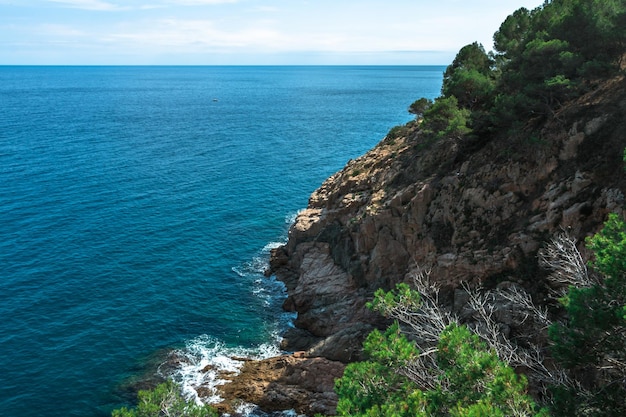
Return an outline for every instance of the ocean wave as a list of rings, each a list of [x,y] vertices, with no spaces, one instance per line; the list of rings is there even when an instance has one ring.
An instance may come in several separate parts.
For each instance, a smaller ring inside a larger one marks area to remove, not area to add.
[[[269,250],[275,249],[287,243],[286,238],[284,241],[276,242],[271,242],[265,245],[263,249],[263,251],[268,253],[271,251]]]
[[[305,210],[306,209],[300,209],[300,210],[288,214],[285,218],[285,223],[289,225],[291,225],[296,222],[295,221],[297,217],[301,212]]]
[[[257,255],[239,265],[232,267],[231,270],[241,277],[246,277],[263,275],[269,266],[269,255],[271,250],[280,247],[286,243],[286,238],[281,241],[273,241],[268,243],[261,249]]]
[[[250,348],[238,346],[228,346],[223,342],[214,337],[207,335],[202,335],[187,342],[184,348],[175,350],[171,352],[167,361],[159,367],[159,375],[165,378],[170,378],[180,385],[183,393],[187,398],[199,404],[214,404],[222,401],[217,389],[218,386],[228,382],[220,376],[231,374],[238,374],[244,362],[236,358],[243,358],[259,360],[281,355],[281,351],[276,344],[266,343]]]
[[[268,265],[269,251],[285,242],[270,242],[259,251],[258,255],[232,269],[239,277],[249,280],[250,290],[253,295],[262,301],[264,309],[258,313],[267,318],[264,332],[266,342],[252,347],[231,346],[215,337],[208,335],[202,335],[186,342],[184,347],[171,352],[167,360],[159,368],[158,372],[161,377],[172,379],[179,384],[185,397],[199,404],[205,403],[212,404],[219,403],[222,399],[219,394],[217,387],[228,382],[223,376],[237,374],[243,365],[242,358],[259,360],[281,355],[280,345],[282,332],[292,325],[296,314],[283,311],[282,305],[286,296],[285,286],[273,276],[265,278],[264,273]],[[292,409],[279,413],[266,414],[259,411],[255,405],[243,403],[236,411],[237,415],[289,417],[297,415]]]

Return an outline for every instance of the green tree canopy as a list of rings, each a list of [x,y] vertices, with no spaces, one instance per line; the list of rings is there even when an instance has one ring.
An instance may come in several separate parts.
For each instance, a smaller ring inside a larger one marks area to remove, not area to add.
[[[459,108],[457,99],[454,95],[449,97],[440,97],[435,100],[433,104],[424,111],[422,124],[423,130],[426,134],[438,138],[460,136],[467,134],[471,131],[467,126],[468,120],[470,114],[469,109]]]
[[[425,98],[421,98],[413,102],[409,107],[408,112],[415,115],[417,119],[421,118],[426,110],[433,104],[432,100]]]
[[[421,353],[415,343],[409,340],[396,322],[383,333],[375,331],[370,334],[364,344],[364,351],[369,356],[369,360],[348,365],[342,378],[336,381],[336,391],[339,397],[337,413],[341,416],[437,417],[450,416],[547,416],[546,409],[538,410],[534,402],[527,394],[527,382],[525,378],[516,374],[512,368],[498,358],[497,354],[486,346],[475,333],[453,322],[443,328],[435,346]],[[378,291],[370,306],[380,312],[401,311],[408,316],[417,315],[421,304],[420,293],[401,283],[395,291],[388,292]]]
[[[494,47],[496,51],[500,53],[503,58],[510,59],[519,55],[526,40],[530,35],[532,16],[532,12],[525,8],[520,8],[512,14],[508,16],[500,26],[499,30],[494,33]]]
[[[447,97],[455,96],[460,107],[471,109],[481,106],[490,99],[491,94],[495,87],[495,83],[494,74],[492,69],[494,62],[487,54],[481,44],[475,42],[463,47],[459,52],[450,66],[448,66],[444,74],[442,90],[442,96]]]

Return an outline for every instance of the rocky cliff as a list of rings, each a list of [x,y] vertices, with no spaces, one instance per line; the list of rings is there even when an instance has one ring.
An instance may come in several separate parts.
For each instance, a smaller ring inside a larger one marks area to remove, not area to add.
[[[451,307],[455,305],[454,291],[462,281],[490,287],[505,281],[522,285],[540,299],[544,290],[543,273],[537,265],[537,251],[557,230],[564,229],[578,239],[584,255],[584,238],[598,231],[610,211],[623,214],[626,182],[622,159],[626,140],[626,80],[619,76],[601,85],[553,115],[548,122],[531,121],[526,128],[489,138],[451,139],[428,142],[420,136],[418,122],[409,123],[402,135],[387,137],[365,155],[348,163],[345,168],[328,179],[311,195],[308,207],[300,213],[290,230],[288,243],[272,253],[271,272],[286,283],[289,295],[284,308],[297,312],[295,327],[286,334],[283,347],[289,351],[304,351],[304,357],[322,357],[338,364],[359,359],[362,339],[372,329],[385,324],[364,306],[377,288],[391,289],[396,283],[408,281],[416,268],[429,268],[431,275],[448,292]]]

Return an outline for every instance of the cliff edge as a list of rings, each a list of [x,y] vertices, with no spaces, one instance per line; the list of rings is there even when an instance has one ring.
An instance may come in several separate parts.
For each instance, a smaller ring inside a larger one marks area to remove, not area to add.
[[[310,197],[308,207],[300,212],[290,229],[288,243],[272,251],[269,272],[285,283],[289,295],[283,307],[298,314],[293,327],[284,336],[282,349],[297,353],[246,365],[246,370],[221,389],[227,405],[238,399],[259,404],[265,411],[294,408],[299,412],[332,414],[338,397],[332,391],[333,380],[342,374],[345,363],[361,359],[361,343],[370,330],[388,325],[380,316],[365,307],[377,288],[390,289],[400,282],[410,282],[417,268],[427,269],[443,290],[451,310],[458,312],[464,307],[464,292],[457,290],[461,282],[488,288],[514,283],[527,289],[539,303],[546,299],[545,272],[538,267],[537,252],[557,231],[564,229],[578,240],[582,255],[588,258],[583,239],[597,232],[611,211],[624,216],[626,185],[623,156],[626,140],[626,78],[619,76],[606,81],[560,109],[547,122],[529,121],[526,127],[484,139],[463,137],[432,140],[421,134],[419,121],[410,122],[397,133],[388,135],[376,147],[326,180]]]
[[[626,80],[621,76],[607,81],[558,111],[549,122],[486,140],[460,138],[426,142],[420,135],[419,122],[408,123],[402,136],[388,136],[367,154],[350,162],[340,171],[329,178],[311,195],[307,209],[300,212],[290,230],[288,243],[272,252],[271,271],[286,284],[289,296],[284,308],[297,312],[296,327],[285,335],[285,350],[304,350],[310,355],[346,362],[359,359],[361,340],[371,329],[381,325],[380,318],[364,306],[377,288],[389,289],[401,282],[408,282],[415,268],[428,268],[441,286],[451,292],[463,281],[488,287],[504,281],[519,283],[540,296],[543,273],[537,266],[537,251],[558,229],[565,229],[583,245],[584,238],[598,231],[609,212],[623,213],[626,180],[622,160],[626,139]]]

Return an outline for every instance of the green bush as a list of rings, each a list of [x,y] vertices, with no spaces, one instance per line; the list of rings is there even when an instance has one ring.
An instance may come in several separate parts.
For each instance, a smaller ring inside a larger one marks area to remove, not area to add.
[[[416,115],[416,119],[420,119],[423,115],[426,110],[432,105],[432,100],[423,97],[413,102],[409,107],[408,112],[412,114]]]
[[[171,380],[159,385],[154,390],[143,390],[138,392],[138,403],[135,408],[129,409],[125,407],[112,411],[112,417],[217,417],[217,412],[211,407],[206,405],[201,406],[185,399],[182,394],[179,387]]]
[[[611,214],[602,231],[587,240],[588,247],[594,252],[595,260],[591,265],[599,276],[597,283],[585,288],[571,287],[566,296],[561,299],[567,313],[567,321],[552,325],[549,332],[553,345],[551,349],[554,357],[579,383],[554,388],[554,413],[558,416],[626,416],[626,227],[626,223],[615,214]]]
[[[422,128],[425,134],[436,138],[453,137],[460,137],[471,132],[471,129],[467,127],[468,120],[470,113],[469,109],[459,108],[457,99],[454,95],[449,97],[439,97],[434,102],[425,112],[423,117]]]
[[[414,343],[407,338],[396,321],[384,334],[376,330],[370,334],[363,345],[369,360],[348,365],[342,378],[336,380],[336,389],[339,399],[337,411],[340,416],[381,416],[407,417],[456,416],[460,417],[528,415],[547,416],[547,410],[537,410],[533,401],[526,393],[527,383],[525,378],[516,374],[512,368],[500,360],[478,337],[463,326],[449,324],[441,333],[436,348],[428,352],[420,352]],[[397,308],[410,314],[420,306],[420,294],[401,283],[396,291],[388,292],[378,291],[370,307],[382,312]]]
[[[387,139],[392,140],[402,137],[406,136],[409,132],[409,128],[405,125],[398,125],[390,129],[386,136]]]
[[[444,74],[442,89],[442,94],[445,98],[453,96],[457,98],[459,107],[470,109],[474,109],[481,108],[489,102],[495,87],[495,72],[493,71],[494,61],[485,51],[481,44],[475,42],[462,48],[459,52],[450,66],[448,66]]]

